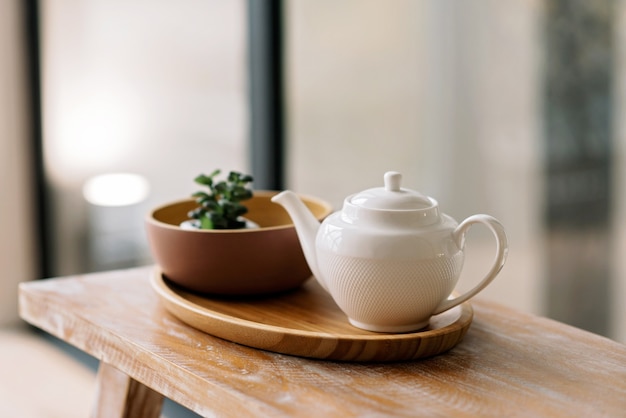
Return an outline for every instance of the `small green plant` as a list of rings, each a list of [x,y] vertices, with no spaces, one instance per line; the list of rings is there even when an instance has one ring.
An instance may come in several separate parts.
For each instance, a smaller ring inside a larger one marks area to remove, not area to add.
[[[254,180],[251,175],[231,171],[226,180],[217,181],[216,177],[222,171],[218,169],[209,175],[202,174],[193,179],[196,183],[208,187],[209,191],[198,191],[192,195],[200,206],[188,213],[189,218],[196,220],[195,225],[201,229],[238,229],[246,227],[246,221],[239,218],[248,212],[248,208],[239,202],[252,198],[253,192],[247,185]]]

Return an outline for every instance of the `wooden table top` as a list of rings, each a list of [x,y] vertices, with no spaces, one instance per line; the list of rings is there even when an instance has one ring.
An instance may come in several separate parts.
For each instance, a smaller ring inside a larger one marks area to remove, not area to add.
[[[544,318],[518,312],[481,299],[473,299],[474,320],[463,341],[449,352],[432,358],[400,363],[350,363],[307,359],[249,348],[217,338],[187,326],[168,313],[148,283],[152,267],[147,267],[23,283],[20,287],[20,313],[23,319],[92,355],[138,382],[204,416],[322,416],[326,417],[375,416],[549,416],[620,417],[626,413],[626,345]]]

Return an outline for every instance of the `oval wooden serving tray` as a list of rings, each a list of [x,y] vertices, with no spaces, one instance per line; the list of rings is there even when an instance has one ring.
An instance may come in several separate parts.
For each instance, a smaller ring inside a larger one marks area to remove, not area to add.
[[[187,291],[164,278],[159,268],[155,268],[151,278],[152,286],[169,312],[192,327],[221,338],[255,348],[291,355],[329,360],[365,362],[386,362],[418,359],[436,355],[451,349],[462,340],[472,321],[473,311],[470,304],[466,302],[442,314],[432,317],[428,327],[418,332],[398,334],[374,333],[353,327],[328,294],[313,279],[308,281],[299,289],[285,294],[262,298],[220,298],[197,294]]]

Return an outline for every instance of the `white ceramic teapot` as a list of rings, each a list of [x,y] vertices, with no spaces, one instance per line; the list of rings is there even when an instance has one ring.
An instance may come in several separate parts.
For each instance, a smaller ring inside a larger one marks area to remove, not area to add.
[[[493,217],[486,215],[473,215],[459,224],[452,218],[440,212],[437,201],[412,190],[401,188],[401,173],[387,172],[384,177],[384,188],[374,188],[346,197],[341,211],[333,213],[320,224],[298,197],[290,191],[282,192],[271,199],[286,209],[293,221],[309,267],[318,281],[329,293],[354,326],[371,331],[384,332],[408,332],[418,330],[428,325],[431,316],[445,311],[473,297],[492,281],[504,265],[508,250],[506,236],[502,225]],[[465,235],[470,226],[478,222],[488,227],[495,237],[497,246],[495,259],[488,273],[474,288],[460,296],[448,299],[456,285],[464,262]]]

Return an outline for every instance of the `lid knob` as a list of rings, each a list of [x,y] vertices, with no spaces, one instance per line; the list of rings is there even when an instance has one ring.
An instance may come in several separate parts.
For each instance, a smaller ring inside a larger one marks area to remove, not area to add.
[[[402,178],[401,173],[394,171],[389,171],[384,174],[384,183],[386,191],[399,191],[401,190],[400,186]]]

